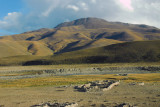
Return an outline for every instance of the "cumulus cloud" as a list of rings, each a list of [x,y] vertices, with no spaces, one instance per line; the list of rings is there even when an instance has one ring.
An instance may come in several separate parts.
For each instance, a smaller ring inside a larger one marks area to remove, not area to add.
[[[160,14],[160,1],[158,0],[145,0],[145,3],[144,0],[134,0],[132,1],[132,5],[134,8],[134,13],[130,15],[132,16],[129,16],[133,18],[132,19],[130,22],[134,22],[135,20],[135,23],[141,23],[150,25],[159,27],[160,29],[160,24],[159,22],[160,16],[159,12]]]
[[[12,31],[12,28],[16,29],[17,31],[21,31],[21,29],[19,29],[19,26],[22,26],[20,24],[21,20],[20,22],[22,14],[17,12],[11,12],[13,13],[8,13],[7,16],[4,17],[3,20],[0,20],[0,28],[3,29],[10,31]]]
[[[85,2],[81,2],[79,3],[82,9],[87,11],[89,9],[87,4]]]
[[[134,11],[134,8],[132,6],[132,1],[130,0],[119,0],[119,5],[123,8],[125,8],[123,9],[129,11],[127,10],[131,11]]]
[[[15,12],[9,13],[2,19],[0,19],[0,29],[12,32],[16,32],[21,33],[26,31],[33,30],[41,28],[52,28],[58,24],[67,21],[85,17],[96,17],[105,19],[109,21],[120,21],[130,23],[140,23],[147,24],[155,26],[160,27],[160,21],[159,23],[160,15],[160,1],[158,0],[24,0],[25,5],[26,5],[23,10],[26,10],[26,12]]]
[[[91,0],[92,3],[96,3],[96,0]]]
[[[68,5],[67,8],[73,9],[75,11],[79,11],[79,8],[77,6],[73,5]]]

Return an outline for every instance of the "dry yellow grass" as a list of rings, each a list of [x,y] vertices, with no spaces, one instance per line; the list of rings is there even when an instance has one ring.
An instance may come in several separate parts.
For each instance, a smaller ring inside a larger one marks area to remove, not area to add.
[[[138,33],[139,32],[134,32],[130,30],[126,30],[126,31],[134,41],[141,41],[145,40],[142,34]]]
[[[90,81],[103,80],[121,80],[127,82],[160,82],[160,74],[154,73],[156,74],[152,73],[154,74],[130,74],[127,76],[117,76],[114,74],[98,75],[80,75],[64,76],[53,76],[47,77],[31,78],[22,79],[14,80],[0,80],[0,87],[26,87],[49,86],[55,86],[64,85],[79,84],[86,83]]]
[[[124,43],[121,41],[108,39],[102,38],[104,39],[100,39],[95,41],[90,44],[91,45],[86,48],[92,48],[99,47],[106,46],[119,43]]]
[[[0,40],[0,51],[1,49],[0,53],[0,57],[17,56],[15,55],[31,55],[31,53],[27,52],[25,48],[23,48],[25,47],[19,44],[21,43],[14,41],[4,40]]]
[[[45,43],[38,41],[16,41],[4,40],[0,40],[0,50],[1,50],[0,54],[0,58],[3,57],[17,56],[26,55],[30,55],[34,54],[32,55],[42,56],[53,55],[53,51],[49,49]]]

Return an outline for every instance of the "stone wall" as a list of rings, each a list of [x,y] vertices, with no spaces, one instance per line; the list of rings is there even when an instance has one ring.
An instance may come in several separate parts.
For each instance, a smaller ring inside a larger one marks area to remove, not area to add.
[[[76,89],[81,92],[85,92],[100,91],[106,91],[111,89],[115,86],[119,85],[120,83],[120,81],[109,80],[106,80],[102,81],[98,81],[90,82],[90,83],[78,86],[75,86],[75,90]]]

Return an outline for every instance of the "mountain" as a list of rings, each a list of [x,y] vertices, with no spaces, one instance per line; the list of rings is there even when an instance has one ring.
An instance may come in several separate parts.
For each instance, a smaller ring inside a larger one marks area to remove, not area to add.
[[[109,23],[109,22],[103,19],[93,18],[81,18],[83,19],[79,19],[69,22],[65,22],[56,26],[55,28],[58,28],[72,26],[80,26],[81,25],[88,29],[104,28],[108,27]]]
[[[145,28],[152,29],[156,29],[156,28],[152,26],[142,25],[144,24],[140,25],[131,24],[119,22],[109,22],[103,19],[88,17],[90,18],[83,18],[79,19],[69,22],[65,22],[60,24],[55,27],[55,28],[59,28],[73,26],[82,26],[88,29],[92,29],[103,28],[114,28],[112,29],[119,28],[121,29],[126,28],[135,29],[137,26],[137,29]]]
[[[108,46],[114,44],[129,42],[138,41],[156,40],[160,40],[160,29],[151,26],[145,25],[138,25],[119,22],[112,22],[106,21],[102,19],[96,18],[81,18],[83,19],[79,19],[69,22],[65,22],[56,26],[56,27],[52,29],[44,28],[38,30],[27,32],[20,34],[8,36],[1,36],[0,39],[0,48],[1,52],[0,54],[0,58],[6,57],[19,56],[30,56],[34,57],[47,56],[57,55],[62,53],[76,51],[84,49],[97,48],[97,47]]]

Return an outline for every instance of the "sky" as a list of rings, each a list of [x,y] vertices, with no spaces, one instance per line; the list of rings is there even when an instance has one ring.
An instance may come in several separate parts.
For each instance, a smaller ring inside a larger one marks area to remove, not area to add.
[[[115,21],[128,23],[139,24],[145,24],[153,26],[160,28],[160,0],[0,0],[0,35],[6,35],[17,34],[42,28],[53,28],[58,24],[59,24],[63,22],[71,21],[76,19],[88,17],[95,17],[104,19],[108,21]]]

